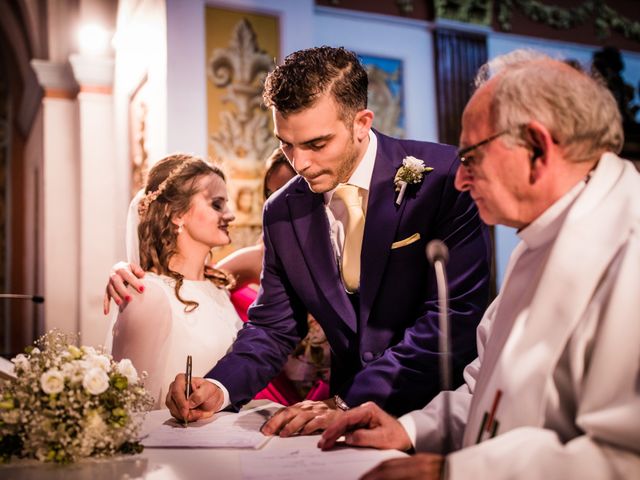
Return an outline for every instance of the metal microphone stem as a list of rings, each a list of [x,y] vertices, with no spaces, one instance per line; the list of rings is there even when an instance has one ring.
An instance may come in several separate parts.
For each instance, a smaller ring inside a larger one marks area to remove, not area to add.
[[[444,264],[441,260],[437,260],[434,265],[437,281],[438,290],[439,312],[439,326],[440,330],[439,341],[439,349],[441,356],[439,364],[441,377],[441,386],[442,390],[451,390],[451,367],[450,344],[449,322],[448,313],[448,303],[447,280]]]
[[[36,295],[24,294],[0,294],[0,299],[10,299],[29,300],[33,301],[35,303],[43,303],[44,301],[44,297]]]
[[[439,327],[440,331],[439,340],[440,361],[439,362],[441,382],[441,390],[445,396],[443,413],[444,419],[443,446],[445,455],[449,453],[453,450],[451,431],[451,417],[450,394],[451,386],[452,382],[451,377],[450,333],[449,331],[447,277],[444,262],[439,259],[434,262],[434,267],[438,289],[439,317]]]

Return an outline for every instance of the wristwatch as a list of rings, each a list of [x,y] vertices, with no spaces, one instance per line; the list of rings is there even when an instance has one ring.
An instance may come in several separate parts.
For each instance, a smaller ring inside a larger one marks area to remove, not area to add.
[[[350,409],[350,408],[342,398],[338,395],[334,395],[334,401],[336,408],[341,409],[339,410],[346,411]]]

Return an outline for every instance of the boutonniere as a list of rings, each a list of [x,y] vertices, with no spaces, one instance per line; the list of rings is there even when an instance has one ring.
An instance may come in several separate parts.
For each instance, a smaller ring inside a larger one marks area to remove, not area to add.
[[[413,184],[420,183],[423,179],[424,174],[433,170],[433,167],[426,167],[423,160],[418,159],[412,156],[408,156],[403,159],[403,164],[397,171],[394,179],[395,191],[399,192],[396,201],[397,206],[401,204],[408,184]]]

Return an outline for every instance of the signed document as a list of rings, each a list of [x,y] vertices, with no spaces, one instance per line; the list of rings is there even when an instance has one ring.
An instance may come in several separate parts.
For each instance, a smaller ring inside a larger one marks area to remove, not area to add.
[[[260,428],[264,423],[278,408],[273,402],[270,406],[254,408],[237,413],[221,412],[208,419],[188,424],[188,427],[172,418],[166,418],[169,414],[167,410],[150,411],[149,416],[160,416],[164,419],[154,426],[142,440],[142,444],[148,448],[236,448],[259,449],[271,439],[260,432]]]
[[[302,478],[306,480],[350,479],[359,478],[368,471],[383,461],[395,458],[407,457],[406,453],[393,450],[381,450],[348,448],[337,448],[333,450],[324,452],[316,447],[319,436],[308,437],[312,442],[297,442],[297,449],[292,446],[288,448],[272,449],[268,448],[243,457],[242,466],[242,480],[296,480]]]

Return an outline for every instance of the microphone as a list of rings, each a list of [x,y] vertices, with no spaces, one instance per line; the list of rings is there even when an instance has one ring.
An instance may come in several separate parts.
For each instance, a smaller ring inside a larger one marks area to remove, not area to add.
[[[43,296],[24,294],[0,294],[0,299],[13,299],[26,300],[30,300],[34,303],[44,303],[44,298]]]
[[[449,254],[447,246],[441,240],[433,240],[427,244],[426,251],[427,258],[430,264],[433,265],[438,261],[444,262],[445,266],[449,259]],[[445,286],[446,288],[446,281]]]
[[[434,267],[438,291],[439,317],[439,327],[440,331],[439,340],[439,350],[440,354],[439,359],[441,389],[444,393],[444,407],[443,409],[444,423],[443,441],[444,453],[447,454],[453,450],[451,432],[451,419],[450,394],[446,391],[451,390],[451,366],[449,320],[448,315],[448,287],[445,266],[449,259],[449,254],[447,246],[440,240],[435,239],[428,243],[426,249],[426,255],[429,262]]]

